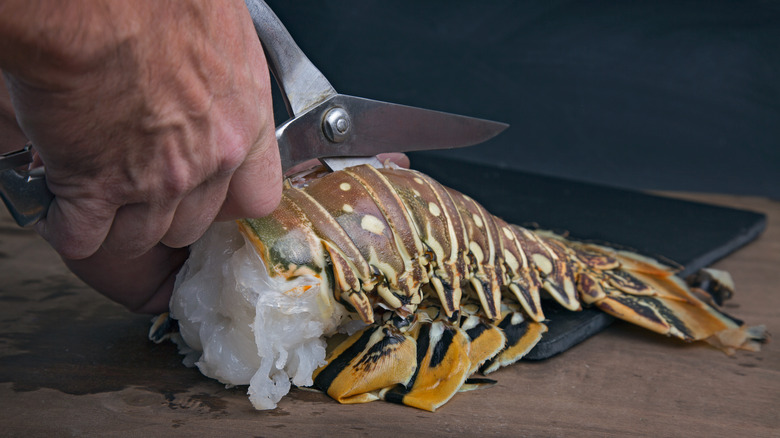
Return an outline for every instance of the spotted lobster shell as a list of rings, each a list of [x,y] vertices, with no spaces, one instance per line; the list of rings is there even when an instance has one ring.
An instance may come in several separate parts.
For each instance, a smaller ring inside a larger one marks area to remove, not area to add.
[[[354,335],[331,338],[327,364],[315,371],[314,385],[342,403],[356,403],[382,399],[433,411],[460,390],[491,383],[474,377],[475,373],[486,374],[518,360],[534,346],[546,331],[541,303],[541,291],[570,312],[589,305],[648,329],[688,341],[705,340],[723,349],[755,348],[761,334],[726,316],[673,275],[673,270],[649,258],[592,244],[571,241],[550,233],[536,232],[510,224],[490,214],[474,199],[443,186],[420,172],[397,168],[377,169],[364,165],[328,174],[302,178],[287,184],[280,206],[268,218],[240,220],[240,227],[261,255],[271,276],[292,279],[305,274],[317,276],[337,300],[356,313],[366,326]]]

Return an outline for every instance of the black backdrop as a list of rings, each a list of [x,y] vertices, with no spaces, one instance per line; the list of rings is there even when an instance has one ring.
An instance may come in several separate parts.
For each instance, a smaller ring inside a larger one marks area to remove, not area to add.
[[[512,127],[496,139],[476,147],[442,153],[456,157],[550,175],[631,188],[687,190],[762,195],[780,198],[780,1],[687,1],[677,0],[633,1],[498,1],[267,0],[304,51],[342,93],[482,117],[508,122]],[[414,156],[413,160],[433,159],[428,153]]]

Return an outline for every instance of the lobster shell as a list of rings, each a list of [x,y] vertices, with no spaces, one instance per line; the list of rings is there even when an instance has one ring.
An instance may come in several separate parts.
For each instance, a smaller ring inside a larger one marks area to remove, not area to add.
[[[488,373],[521,359],[541,338],[546,330],[541,303],[542,291],[566,310],[576,311],[588,305],[651,330],[688,341],[705,340],[730,353],[734,348],[755,349],[765,334],[759,329],[745,327],[693,293],[668,267],[644,256],[510,225],[486,211],[476,200],[443,186],[419,171],[397,168],[378,169],[365,165],[314,177],[300,177],[288,183],[279,208],[266,218],[240,220],[241,231],[253,242],[271,276],[292,279],[302,275],[317,275],[335,299],[357,314],[367,327],[350,337],[331,342],[326,364],[315,372],[314,385],[342,403],[356,403],[382,399],[433,411],[447,401],[459,390],[490,385],[493,381],[471,377],[477,372]]]

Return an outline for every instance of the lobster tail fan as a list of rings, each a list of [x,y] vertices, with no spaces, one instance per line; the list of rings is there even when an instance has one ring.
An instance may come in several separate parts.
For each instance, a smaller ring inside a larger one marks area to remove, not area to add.
[[[756,350],[766,337],[765,330],[760,327],[748,327],[721,312],[713,303],[693,291],[669,268],[652,259],[626,251],[618,251],[603,247],[567,242],[572,254],[579,261],[578,288],[583,302],[594,305],[606,313],[656,332],[688,341],[706,341],[729,354],[738,349]],[[602,260],[615,260],[618,264],[606,263],[612,269],[596,269],[591,256],[578,257],[584,253],[591,255],[601,252]]]
[[[647,281],[653,288],[658,289],[664,288],[671,296],[657,296],[657,301],[666,309],[664,315],[670,315],[666,318],[674,321],[673,327],[678,331],[684,333],[687,337],[677,336],[689,341],[705,341],[729,354],[733,354],[737,348],[756,352],[759,348],[759,344],[767,341],[767,333],[763,326],[750,327],[722,312],[708,295],[704,293],[696,293],[694,289],[689,288],[678,276],[671,276],[659,278],[635,272],[635,275]]]

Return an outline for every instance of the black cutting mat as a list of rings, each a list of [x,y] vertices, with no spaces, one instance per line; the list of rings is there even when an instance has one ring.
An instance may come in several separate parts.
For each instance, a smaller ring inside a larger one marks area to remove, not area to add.
[[[418,153],[411,154],[412,167],[430,175],[445,185],[467,194],[480,202],[492,213],[511,223],[569,233],[574,238],[609,243],[685,266],[679,275],[683,277],[700,269],[729,254],[757,237],[765,229],[766,219],[763,214],[652,195],[640,192],[556,178]],[[549,331],[538,345],[524,358],[535,360],[544,359],[564,351],[607,327],[615,319],[599,311],[587,309],[581,312],[561,311],[554,303],[545,306],[545,314],[550,318]]]

